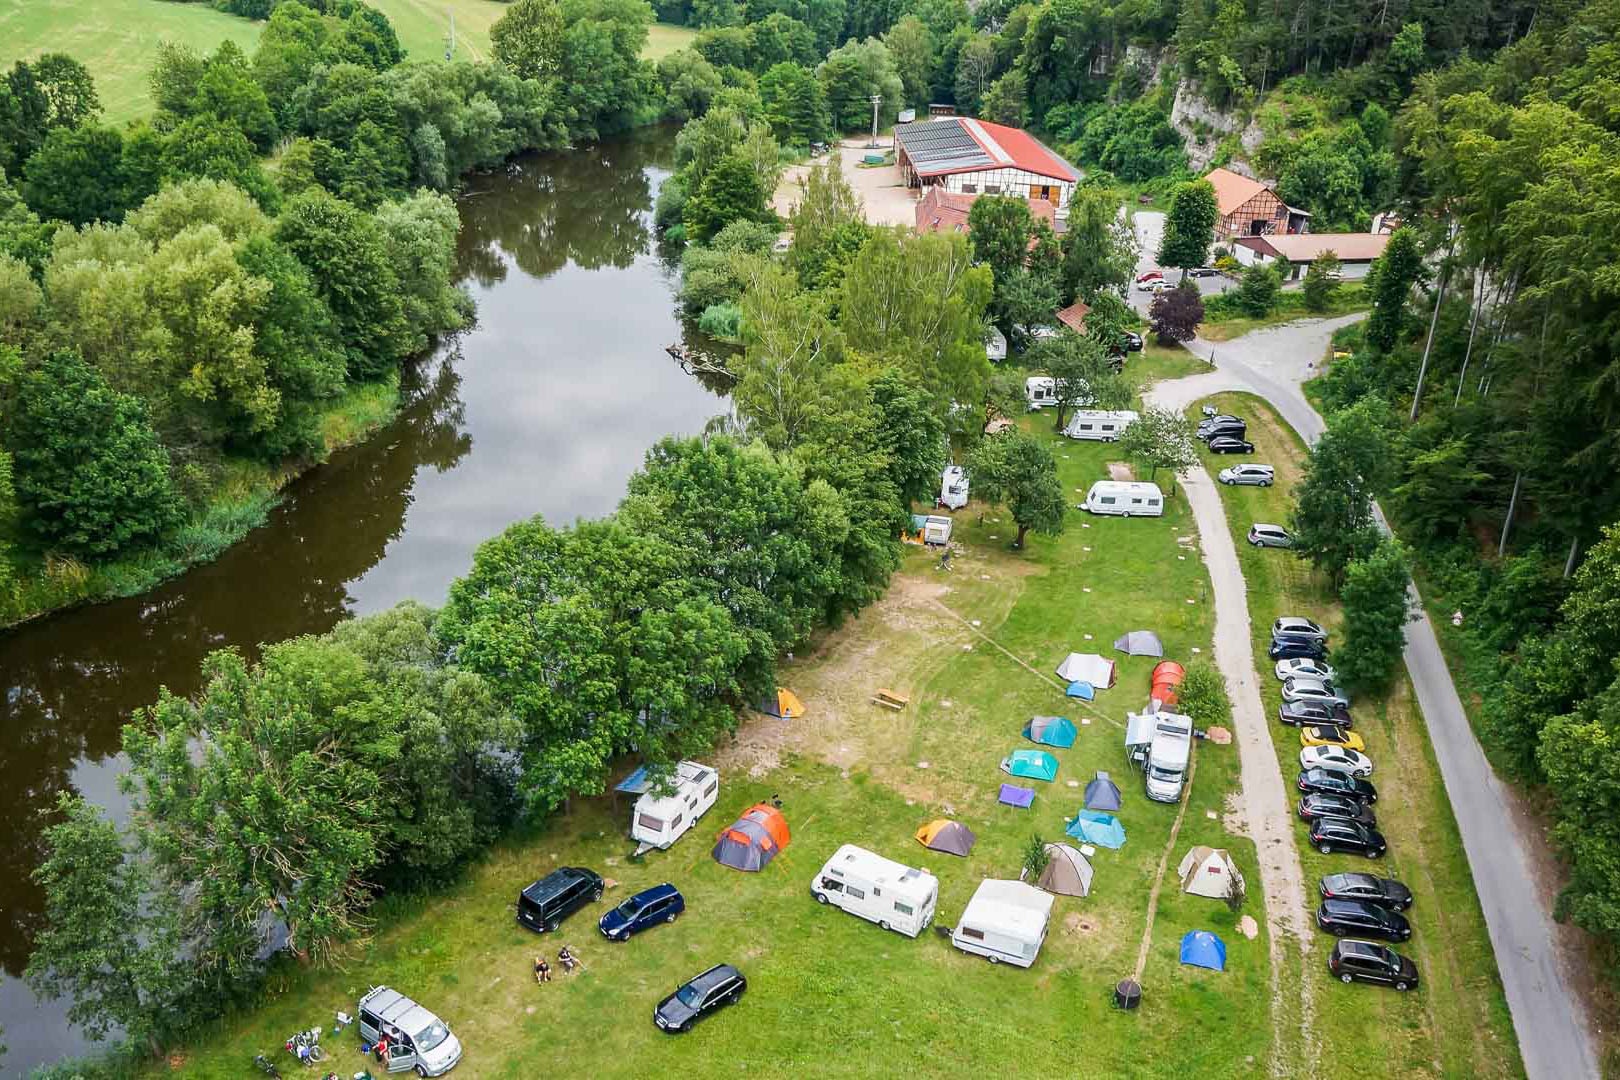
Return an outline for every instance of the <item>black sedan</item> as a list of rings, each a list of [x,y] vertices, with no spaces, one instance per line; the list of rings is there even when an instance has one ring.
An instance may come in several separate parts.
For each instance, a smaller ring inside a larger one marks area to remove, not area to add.
[[[1298,806],[1298,816],[1308,822],[1325,817],[1340,817],[1349,819],[1370,827],[1376,826],[1376,816],[1370,808],[1356,799],[1346,795],[1319,793],[1309,793],[1301,797]]]
[[[1345,774],[1319,768],[1300,771],[1297,782],[1298,790],[1305,794],[1318,793],[1344,795],[1366,804],[1377,802],[1377,790],[1371,782]]]
[[[1411,960],[1373,942],[1347,938],[1336,942],[1328,960],[1329,972],[1346,984],[1359,981],[1391,986],[1398,991],[1405,991],[1418,986],[1418,970]]]
[[[665,1032],[686,1032],[699,1019],[739,999],[746,988],[746,978],[730,964],[719,964],[699,974],[660,1002],[654,1013],[655,1024]]]
[[[1209,439],[1209,449],[1211,453],[1222,454],[1234,453],[1249,454],[1254,452],[1254,444],[1236,436],[1220,435]]]
[[[1306,659],[1321,660],[1325,659],[1327,651],[1325,642],[1290,636],[1274,636],[1268,649],[1268,657],[1274,661],[1284,659]]]
[[[1291,725],[1331,726],[1348,730],[1353,726],[1351,715],[1346,707],[1339,704],[1313,701],[1283,702],[1279,707],[1278,716],[1280,723]]]
[[[1323,930],[1337,936],[1365,937],[1398,942],[1411,938],[1411,926],[1404,916],[1380,906],[1361,901],[1332,899],[1321,902],[1316,917],[1318,926]]]
[[[1338,817],[1323,817],[1312,821],[1309,832],[1310,843],[1322,853],[1347,852],[1361,854],[1371,858],[1381,858],[1387,850],[1387,843],[1381,833],[1375,829],[1348,818]]]
[[[1409,888],[1399,881],[1359,872],[1349,872],[1324,876],[1319,883],[1319,893],[1325,899],[1352,899],[1374,904],[1395,910],[1406,910],[1413,904],[1413,897]]]

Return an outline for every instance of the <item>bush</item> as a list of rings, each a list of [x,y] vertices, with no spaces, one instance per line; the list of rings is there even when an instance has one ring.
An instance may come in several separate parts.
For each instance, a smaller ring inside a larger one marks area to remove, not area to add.
[[[741,308],[734,302],[724,302],[706,307],[700,316],[698,324],[701,332],[710,337],[727,341],[736,341],[740,339]]]
[[[1223,677],[1208,660],[1196,660],[1186,667],[1184,680],[1178,690],[1179,709],[1201,728],[1229,722],[1232,708]]]
[[[1204,320],[1206,312],[1205,306],[1197,288],[1189,283],[1184,283],[1177,288],[1168,292],[1158,294],[1151,303],[1149,311],[1149,325],[1161,343],[1173,343],[1191,339],[1196,333],[1198,325]]]
[[[1263,318],[1276,310],[1281,289],[1281,280],[1277,270],[1256,264],[1248,267],[1243,273],[1235,302],[1240,310],[1246,315],[1253,318]]]

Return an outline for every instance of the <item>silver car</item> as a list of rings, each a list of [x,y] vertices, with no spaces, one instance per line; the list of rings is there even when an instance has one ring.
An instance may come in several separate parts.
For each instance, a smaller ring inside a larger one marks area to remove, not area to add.
[[[1330,705],[1336,704],[1348,708],[1350,702],[1348,696],[1322,680],[1293,676],[1284,680],[1282,687],[1282,697],[1285,702],[1317,702]]]
[[[1292,536],[1283,527],[1273,524],[1257,523],[1251,526],[1248,535],[1248,540],[1253,546],[1260,547],[1291,548],[1293,543]]]
[[[1328,636],[1327,632],[1318,624],[1310,619],[1298,616],[1282,616],[1275,620],[1272,629],[1272,636],[1325,641]]]
[[[1260,464],[1246,463],[1221,469],[1217,477],[1221,483],[1229,485],[1243,485],[1268,487],[1274,483],[1274,466]]]
[[[1313,679],[1331,683],[1336,675],[1335,669],[1324,662],[1307,658],[1281,659],[1275,663],[1275,677],[1280,681],[1293,677]]]

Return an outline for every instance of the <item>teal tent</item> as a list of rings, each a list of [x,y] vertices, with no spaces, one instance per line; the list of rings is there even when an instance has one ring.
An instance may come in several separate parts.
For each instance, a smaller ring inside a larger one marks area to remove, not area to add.
[[[1023,735],[1032,742],[1062,748],[1067,748],[1073,745],[1077,735],[1076,729],[1072,722],[1065,717],[1035,716],[1024,728]]]
[[[1096,811],[1082,810],[1070,821],[1066,831],[1068,836],[1097,846],[1116,850],[1122,846],[1126,839],[1125,831],[1121,823],[1112,815]]]
[[[1049,782],[1055,779],[1059,763],[1054,756],[1044,751],[1026,750],[1015,750],[1001,761],[1000,768],[1005,772],[1016,777],[1035,779]]]

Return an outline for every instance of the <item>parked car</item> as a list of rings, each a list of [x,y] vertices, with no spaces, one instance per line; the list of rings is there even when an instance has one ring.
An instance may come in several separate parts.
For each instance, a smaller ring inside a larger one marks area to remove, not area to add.
[[[1360,981],[1392,986],[1395,990],[1404,991],[1417,987],[1419,980],[1418,969],[1411,960],[1385,947],[1369,941],[1346,938],[1336,942],[1328,958],[1328,967],[1331,973],[1345,983]]]
[[[1241,439],[1246,435],[1246,423],[1240,419],[1228,416],[1209,418],[1201,423],[1196,431],[1197,437],[1207,442],[1218,437],[1229,437]]]
[[[1271,486],[1274,482],[1274,466],[1255,463],[1246,463],[1221,469],[1217,477],[1221,483],[1231,485]]]
[[[522,925],[537,932],[554,932],[566,917],[585,905],[601,898],[604,887],[603,879],[592,870],[579,867],[562,867],[537,880],[522,890],[517,903],[517,918]]]
[[[412,1070],[420,1077],[436,1077],[448,1072],[462,1059],[463,1047],[446,1022],[417,1002],[386,986],[372,987],[358,1002],[355,1018],[361,1040],[374,1043],[386,1028],[398,1032],[391,1049],[389,1072]]]
[[[1195,267],[1187,270],[1187,276],[1194,278],[1203,278],[1219,276],[1220,272],[1216,269],[1211,267]]]
[[[599,929],[608,940],[624,941],[646,929],[662,923],[673,923],[684,910],[684,897],[672,883],[663,883],[641,891],[629,897],[603,915],[599,921]]]
[[[1222,434],[1212,437],[1208,444],[1210,452],[1218,454],[1239,453],[1246,454],[1254,452],[1254,444],[1240,437]]]
[[[1328,746],[1337,746],[1363,753],[1366,749],[1362,736],[1345,728],[1329,724],[1307,725],[1301,727],[1301,746],[1323,745]]]
[[[1322,661],[1308,658],[1280,659],[1275,666],[1275,676],[1280,681],[1293,677],[1313,678],[1332,683],[1337,674],[1334,668]]]
[[[1348,818],[1322,817],[1311,822],[1308,842],[1324,855],[1336,852],[1347,852],[1361,854],[1371,858],[1381,858],[1387,850],[1387,844],[1382,834],[1374,828]]]
[[[1301,770],[1297,780],[1297,788],[1303,793],[1321,793],[1346,795],[1368,805],[1377,803],[1377,792],[1375,786],[1369,781],[1341,773],[1319,768]]]
[[[1284,701],[1316,701],[1348,707],[1349,703],[1348,696],[1330,684],[1320,680],[1296,676],[1292,676],[1284,680],[1282,687],[1282,696]]]
[[[746,989],[746,979],[738,969],[728,964],[719,964],[699,974],[662,1000],[656,1008],[654,1015],[655,1024],[663,1031],[673,1033],[689,1031],[696,1021],[717,1010],[738,1000]]]
[[[1205,414],[1196,427],[1196,432],[1200,438],[1207,438],[1210,432],[1218,426],[1245,425],[1245,423],[1240,417],[1230,414],[1215,413],[1211,411]],[[1212,408],[1206,405],[1206,409]]]
[[[1267,523],[1254,523],[1248,533],[1248,540],[1255,547],[1291,548],[1293,543],[1292,535],[1281,526]]]
[[[1291,725],[1331,725],[1347,729],[1353,726],[1352,717],[1346,707],[1333,703],[1310,701],[1298,701],[1296,702],[1285,702],[1280,706],[1278,716],[1280,722]]]
[[[1178,285],[1167,280],[1159,279],[1138,286],[1138,288],[1151,294],[1167,293],[1176,289]]]
[[[1301,797],[1297,810],[1298,816],[1303,820],[1309,822],[1326,817],[1340,817],[1349,819],[1370,827],[1376,826],[1376,817],[1372,810],[1349,796],[1318,793],[1311,793]]]
[[[1347,872],[1323,876],[1319,882],[1319,893],[1324,898],[1353,899],[1376,904],[1395,910],[1403,911],[1411,907],[1414,898],[1408,887],[1396,880],[1361,872]]]
[[[1130,331],[1123,332],[1123,340],[1122,344],[1126,351],[1132,352],[1141,351],[1144,347],[1144,339],[1140,334]]]
[[[1281,616],[1273,622],[1272,632],[1273,638],[1286,637],[1308,638],[1326,642],[1328,635],[1324,628],[1310,619],[1298,616]]]
[[[1344,747],[1317,745],[1302,748],[1299,755],[1300,767],[1305,770],[1322,769],[1343,773],[1360,778],[1367,778],[1373,773],[1373,762],[1364,754]]]
[[[1153,269],[1144,272],[1138,275],[1135,280],[1140,285],[1155,280],[1161,280],[1165,277],[1161,270]]]
[[[1403,915],[1380,906],[1356,900],[1331,899],[1321,902],[1317,912],[1317,924],[1323,930],[1333,935],[1365,937],[1397,942],[1408,940],[1411,936],[1411,925]]]
[[[1274,637],[1268,649],[1268,657],[1273,660],[1304,658],[1321,660],[1326,654],[1326,646],[1324,641],[1290,636]]]

